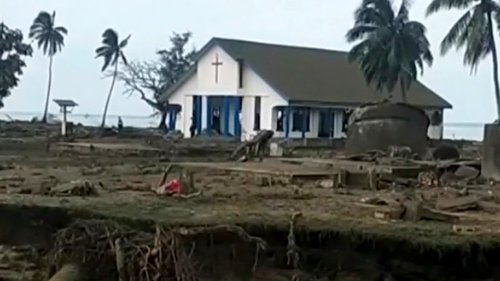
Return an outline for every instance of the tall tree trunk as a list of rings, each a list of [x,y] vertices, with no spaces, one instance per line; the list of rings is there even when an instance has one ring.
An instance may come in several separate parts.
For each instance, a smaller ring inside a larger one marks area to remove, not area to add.
[[[167,114],[166,110],[162,110],[161,112],[160,110],[160,117],[161,115],[159,126],[158,124],[158,129],[164,131],[162,132],[167,132],[167,126],[166,124]]]
[[[104,129],[106,121],[107,113],[109,105],[114,87],[117,76],[118,64],[116,62],[112,80],[112,81],[108,95],[106,101],[103,113],[102,121],[101,125],[101,129]]]
[[[46,98],[43,116],[42,119],[42,123],[47,123],[48,114],[48,110],[50,97],[51,88],[52,80],[52,72],[53,60],[53,56],[52,54],[49,58],[48,80],[48,84]]]
[[[500,120],[500,87],[498,75],[498,58],[494,36],[493,24],[491,12],[489,13],[488,14],[488,24],[489,34],[492,46],[493,71],[494,78],[493,76],[495,91],[496,105],[497,115],[497,119]]]
[[[407,103],[407,99],[406,90],[404,83],[401,79],[400,81],[400,85],[402,97],[401,96],[402,100],[403,103]]]

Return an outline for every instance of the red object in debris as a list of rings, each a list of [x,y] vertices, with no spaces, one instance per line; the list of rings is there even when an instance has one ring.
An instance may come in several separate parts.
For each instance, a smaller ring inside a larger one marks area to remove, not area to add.
[[[164,184],[164,189],[167,193],[172,194],[179,194],[180,192],[180,188],[179,183],[177,179],[174,179],[170,181],[165,185]]]

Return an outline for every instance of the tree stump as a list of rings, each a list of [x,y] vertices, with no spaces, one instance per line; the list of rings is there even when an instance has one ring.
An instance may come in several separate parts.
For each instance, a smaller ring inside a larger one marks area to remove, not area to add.
[[[483,177],[487,179],[496,181],[500,181],[500,124],[487,124],[484,128],[483,144],[482,155],[482,168],[481,173]]]

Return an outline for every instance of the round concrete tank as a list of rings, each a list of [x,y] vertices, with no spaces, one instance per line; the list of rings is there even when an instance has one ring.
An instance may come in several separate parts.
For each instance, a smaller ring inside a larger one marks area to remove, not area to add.
[[[420,156],[424,156],[427,152],[428,140],[427,135],[427,131],[429,124],[429,119],[426,113],[422,109],[403,103],[388,103],[370,104],[357,108],[350,117],[347,133],[345,152],[348,155],[363,153],[370,150],[376,150],[387,151],[390,146],[405,146],[411,148],[412,152],[416,153]]]

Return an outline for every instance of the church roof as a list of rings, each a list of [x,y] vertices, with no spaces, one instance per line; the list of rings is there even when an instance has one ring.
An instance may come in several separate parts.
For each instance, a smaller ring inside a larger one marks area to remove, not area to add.
[[[367,85],[364,77],[356,64],[349,63],[347,59],[347,52],[336,51],[323,49],[287,46],[230,39],[213,38],[198,52],[198,57],[202,56],[215,45],[219,46],[234,59],[243,59],[248,66],[277,92],[292,104],[304,104],[331,103],[337,105],[354,106],[380,100],[384,96],[377,92],[375,88]],[[415,82],[407,92],[408,103],[416,106],[425,107],[452,108],[451,104],[420,82]],[[195,65],[184,78],[166,92],[165,97],[167,97],[177,89],[189,77],[197,71]],[[391,94],[397,99],[401,97],[401,90],[397,86]]]

